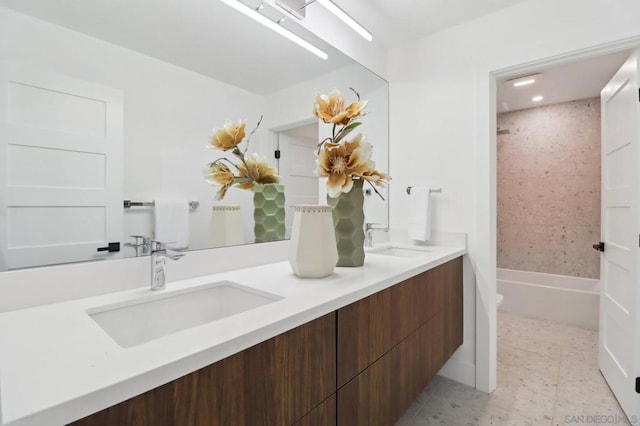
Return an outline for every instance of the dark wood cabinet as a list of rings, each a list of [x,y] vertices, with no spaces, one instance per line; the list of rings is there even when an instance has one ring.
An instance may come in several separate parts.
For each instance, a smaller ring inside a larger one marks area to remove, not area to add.
[[[333,394],[336,388],[335,351],[335,313],[331,313],[250,348],[216,363],[78,421],[74,425],[160,426],[199,425],[290,425],[301,419]],[[319,412],[300,424],[320,425],[324,414]]]
[[[432,378],[462,343],[462,264],[459,258],[431,270],[370,297],[338,310],[338,376],[337,417],[339,426],[374,425],[391,425],[402,415]]]
[[[78,426],[125,425],[129,426],[270,425],[321,426],[391,425],[399,418],[462,342],[462,258],[458,258],[382,291],[185,376],[73,423]]]
[[[448,327],[446,334],[448,338],[447,359],[462,345],[463,341],[463,273],[462,258],[457,258],[449,263],[445,277],[445,281],[447,284],[448,298],[447,313],[448,317],[446,321]]]
[[[326,400],[300,420],[293,425],[295,426],[336,426],[336,396],[334,393]]]
[[[338,387],[342,386],[362,371],[413,331],[419,327],[421,319],[420,293],[424,292],[421,285],[422,279],[430,272],[427,272],[340,309],[338,313],[338,326],[337,330],[338,348],[338,375],[337,379]]]

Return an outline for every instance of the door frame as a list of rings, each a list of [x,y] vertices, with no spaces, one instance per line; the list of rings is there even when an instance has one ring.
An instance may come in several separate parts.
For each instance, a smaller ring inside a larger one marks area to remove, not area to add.
[[[630,50],[640,48],[640,36],[577,50],[492,70],[488,74],[489,86],[489,170],[489,211],[487,212],[489,221],[489,242],[484,244],[488,254],[488,263],[491,267],[484,279],[486,286],[486,295],[495,295],[497,291],[496,273],[497,263],[497,130],[497,85],[498,79],[522,74],[543,68],[596,57],[625,50]],[[495,297],[483,297],[477,290],[476,303],[476,387],[487,392],[491,392],[496,389],[497,367],[497,306]]]
[[[268,133],[270,152],[274,152],[274,151],[279,149],[279,135],[281,132],[300,127],[316,123],[319,120],[315,117],[311,116],[309,118],[296,121],[269,128]],[[276,165],[279,169],[279,159]]]

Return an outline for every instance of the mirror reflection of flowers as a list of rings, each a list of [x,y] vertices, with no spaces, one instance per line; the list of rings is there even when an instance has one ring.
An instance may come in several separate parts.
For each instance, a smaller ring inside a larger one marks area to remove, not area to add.
[[[321,142],[318,147],[315,173],[319,176],[327,178],[327,194],[333,198],[338,197],[340,193],[347,193],[353,188],[353,179],[364,179],[380,197],[384,199],[376,187],[381,187],[387,184],[391,178],[386,174],[375,170],[375,162],[371,160],[373,148],[364,135],[360,133],[348,141],[347,136],[354,130],[362,124],[357,119],[367,114],[363,111],[369,102],[361,99],[359,93],[352,89],[358,100],[346,106],[343,94],[336,88],[328,94],[317,95],[314,100],[313,114],[332,126],[332,134]]]
[[[279,183],[280,179],[275,168],[271,167],[254,152],[250,157],[246,154],[248,149],[251,136],[256,132],[262,121],[262,116],[254,129],[247,138],[244,150],[240,150],[240,144],[244,141],[246,123],[242,121],[237,122],[227,121],[222,128],[213,131],[208,147],[231,153],[238,159],[236,163],[225,157],[221,157],[210,163],[204,172],[206,182],[213,186],[221,186],[216,195],[216,200],[222,200],[231,186],[236,186],[242,189],[253,190],[255,184]]]

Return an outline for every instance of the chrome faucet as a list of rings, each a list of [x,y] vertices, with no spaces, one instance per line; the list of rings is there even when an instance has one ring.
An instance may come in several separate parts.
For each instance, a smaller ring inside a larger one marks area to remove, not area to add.
[[[124,246],[127,247],[133,247],[136,251],[136,257],[148,254],[151,247],[151,241],[150,237],[139,235],[131,235],[131,237],[135,239],[135,243],[125,243]]]
[[[367,249],[373,247],[373,231],[375,230],[379,230],[384,232],[388,232],[390,228],[386,227],[377,227],[374,225],[383,225],[379,223],[365,223],[365,238],[364,245]]]
[[[186,254],[174,250],[168,249],[167,246],[171,242],[152,241],[151,262],[151,290],[161,290],[165,288],[166,284],[166,258],[177,260],[184,256]]]

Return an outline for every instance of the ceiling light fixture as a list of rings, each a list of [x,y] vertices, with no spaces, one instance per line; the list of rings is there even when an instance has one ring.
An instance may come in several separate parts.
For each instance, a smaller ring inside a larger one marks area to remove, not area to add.
[[[257,12],[253,9],[245,5],[238,0],[219,0],[223,3],[277,33],[293,42],[324,60],[328,59],[328,54],[310,43],[289,31]]]
[[[532,85],[538,81],[542,78],[542,73],[535,73],[537,74],[532,74],[524,76],[513,78],[506,81],[506,84],[512,85],[514,87],[520,87]]]
[[[534,78],[530,78],[528,79],[527,79],[515,82],[513,84],[514,87],[520,87],[530,85],[534,83],[535,83],[536,80]]]
[[[349,15],[343,10],[330,0],[314,0],[320,4],[340,19],[349,26],[360,35],[368,41],[372,41],[373,38],[371,33],[364,28]]]
[[[543,96],[539,95],[535,96],[532,99],[533,102],[539,102],[543,100],[544,99]]]

